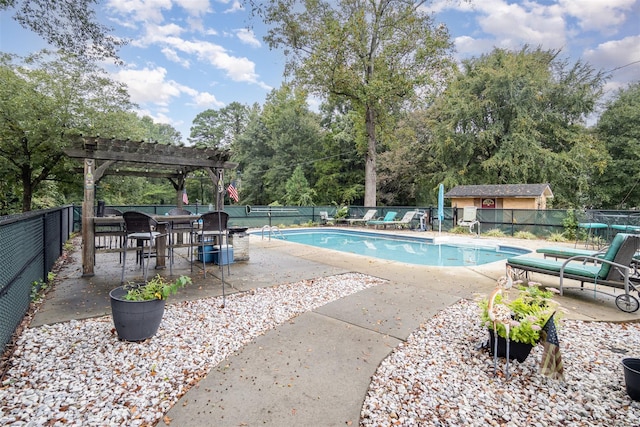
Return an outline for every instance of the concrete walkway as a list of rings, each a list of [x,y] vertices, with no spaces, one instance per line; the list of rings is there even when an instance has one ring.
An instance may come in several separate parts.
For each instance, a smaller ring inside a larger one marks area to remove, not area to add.
[[[183,396],[167,415],[172,426],[278,426],[301,425],[333,426],[358,425],[361,407],[371,378],[381,361],[427,319],[461,298],[473,298],[477,293],[488,294],[504,271],[504,261],[476,267],[442,268],[410,265],[374,259],[275,240],[263,240],[258,236],[250,236],[250,261],[231,265],[231,275],[225,275],[226,292],[242,292],[254,288],[349,272],[359,272],[389,280],[389,284],[368,289],[301,315],[261,336],[219,365]],[[61,280],[34,318],[31,326],[110,314],[108,291],[119,285],[120,269],[117,257],[99,253],[94,278],[81,278],[78,258],[60,273]],[[617,309],[612,298],[582,293],[568,292],[558,299],[567,312],[565,317],[585,320],[638,321],[639,313],[627,314]],[[195,284],[181,291],[172,302],[221,295],[220,280],[208,274],[206,282],[198,269],[194,275]],[[508,245],[535,248],[548,242],[506,239]],[[190,274],[188,265],[182,259],[174,268],[174,274]],[[557,284],[557,278],[536,275],[535,280]],[[131,270],[126,277],[134,276],[137,271]]]

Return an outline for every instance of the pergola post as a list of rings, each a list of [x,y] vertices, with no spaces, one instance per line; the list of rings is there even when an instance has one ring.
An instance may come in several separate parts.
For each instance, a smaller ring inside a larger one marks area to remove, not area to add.
[[[94,276],[95,248],[93,244],[86,244],[86,242],[93,242],[95,237],[93,220],[94,212],[95,188],[95,178],[94,174],[95,170],[95,161],[92,159],[84,159],[84,197],[82,207],[82,231],[83,241],[82,252],[83,276]]]

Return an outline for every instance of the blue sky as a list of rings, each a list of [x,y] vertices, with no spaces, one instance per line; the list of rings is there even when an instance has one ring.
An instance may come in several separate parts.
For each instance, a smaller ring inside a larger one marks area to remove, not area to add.
[[[170,124],[180,131],[186,142],[192,121],[197,114],[209,108],[218,109],[235,101],[246,104],[263,103],[268,93],[281,85],[284,58],[281,52],[271,51],[262,39],[266,29],[260,23],[250,20],[249,12],[237,0],[102,0],[98,10],[100,21],[113,28],[116,36],[131,39],[130,43],[119,51],[126,64],[122,67],[104,64],[115,80],[126,83],[133,101],[140,106],[139,114],[152,116],[155,121]],[[546,49],[562,49],[562,55],[572,61],[580,59],[603,71],[613,70],[606,89],[609,94],[632,81],[640,81],[640,0],[434,0],[425,4],[438,21],[446,24],[455,43],[457,59],[479,56],[497,47],[518,49],[525,44]],[[47,47],[42,40],[13,22],[10,12],[1,12],[0,17],[0,51],[24,54]]]

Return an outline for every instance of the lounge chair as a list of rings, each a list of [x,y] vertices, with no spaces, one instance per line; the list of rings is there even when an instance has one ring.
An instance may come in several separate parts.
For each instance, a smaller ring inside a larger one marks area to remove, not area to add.
[[[327,211],[320,211],[320,219],[323,225],[325,225],[329,222],[331,222],[335,221],[335,218],[329,216],[329,215]]]
[[[640,302],[628,292],[636,289],[631,278],[631,264],[636,253],[640,246],[640,236],[623,233],[618,233],[607,250],[603,254],[589,255],[579,255],[573,256],[563,261],[557,261],[527,256],[520,256],[509,258],[506,264],[517,270],[524,271],[527,278],[530,272],[535,272],[560,277],[559,287],[561,296],[564,288],[564,279],[572,279],[581,282],[581,290],[585,283],[594,283],[594,292],[607,293],[597,289],[597,284],[624,290],[624,294],[618,294],[615,301],[618,308],[626,312],[635,312],[640,306]]]
[[[387,224],[385,224],[385,229],[387,225],[394,225],[398,228],[401,228],[405,226],[409,226],[411,222],[414,218],[417,212],[415,211],[409,211],[404,214],[404,215],[402,219],[398,221],[392,221]]]
[[[477,234],[480,235],[480,223],[477,219],[477,207],[473,206],[468,206],[463,208],[463,218],[457,222],[459,226],[469,227],[470,233],[473,233],[473,229],[475,225],[478,225],[478,230]]]
[[[567,259],[576,256],[594,256],[592,257],[600,256],[605,253],[607,248],[598,251],[594,250],[584,249],[579,249],[568,247],[550,247],[540,248],[535,251],[541,254],[546,258],[563,259]]]
[[[373,220],[373,219],[377,213],[377,209],[371,209],[366,212],[366,214],[361,218],[349,218],[339,219],[338,221],[346,222],[350,225],[353,225],[355,223],[361,223],[359,222],[365,223],[368,221]]]
[[[367,221],[366,224],[367,226],[372,225],[374,225],[376,229],[379,225],[387,226],[386,225],[394,222],[397,215],[397,212],[392,211],[388,211],[384,218],[380,219]]]

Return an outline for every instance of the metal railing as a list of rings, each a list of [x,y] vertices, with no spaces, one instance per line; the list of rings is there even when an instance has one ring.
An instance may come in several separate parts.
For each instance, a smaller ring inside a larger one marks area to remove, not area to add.
[[[45,281],[55,262],[62,254],[63,246],[73,232],[74,216],[73,205],[57,208],[32,212],[0,218],[0,345],[3,350],[9,342],[15,330],[22,320],[30,304],[32,290],[36,291],[40,285]]]

